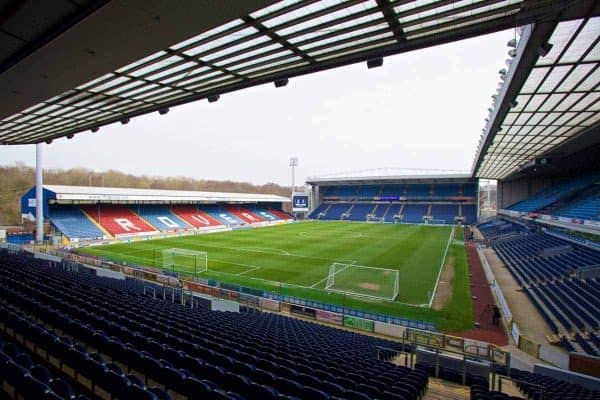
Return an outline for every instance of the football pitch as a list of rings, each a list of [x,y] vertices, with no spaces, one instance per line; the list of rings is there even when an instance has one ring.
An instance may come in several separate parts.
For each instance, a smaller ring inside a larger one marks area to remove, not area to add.
[[[183,275],[195,275],[202,278],[333,304],[355,309],[435,322],[440,329],[456,330],[469,327],[472,321],[469,286],[465,252],[462,242],[462,229],[443,226],[334,222],[316,221],[287,224],[198,235],[81,248],[76,252],[103,257],[114,261],[174,270]],[[198,259],[181,257],[176,266],[163,264],[163,254],[165,249],[180,249],[206,252],[206,270],[199,268]],[[443,268],[452,268],[452,289],[441,302],[443,307],[431,308],[441,276]]]

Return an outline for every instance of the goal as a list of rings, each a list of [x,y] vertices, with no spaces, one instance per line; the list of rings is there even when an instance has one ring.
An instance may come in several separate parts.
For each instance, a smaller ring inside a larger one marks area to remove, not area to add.
[[[396,299],[399,293],[399,271],[394,269],[380,268],[335,262],[330,267],[325,288],[328,291],[341,293],[349,295],[373,298],[375,299],[392,301]]]
[[[199,251],[177,248],[170,248],[168,249],[163,249],[161,255],[161,265],[163,269],[179,273],[196,276],[201,273],[207,271],[207,260],[208,256],[206,251]]]

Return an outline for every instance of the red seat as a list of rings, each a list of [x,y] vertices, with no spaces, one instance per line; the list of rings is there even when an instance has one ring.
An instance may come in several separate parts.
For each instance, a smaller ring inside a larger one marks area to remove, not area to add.
[[[285,220],[292,219],[292,217],[288,214],[280,210],[272,209],[271,208],[267,211],[276,217]]]
[[[176,205],[172,207],[171,211],[186,222],[194,227],[199,228],[222,226],[222,223],[221,223],[206,213],[200,210],[196,206],[186,205]]]

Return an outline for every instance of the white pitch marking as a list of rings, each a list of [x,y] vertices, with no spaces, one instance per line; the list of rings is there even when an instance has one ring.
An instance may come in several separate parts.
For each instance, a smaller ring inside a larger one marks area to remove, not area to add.
[[[237,274],[235,275],[241,276],[239,275],[243,275],[250,272],[254,271],[258,269],[260,269],[260,267],[255,267],[250,269]]]
[[[240,251],[259,251],[265,253],[277,254],[290,256],[292,254],[287,251],[282,249],[271,248],[267,247],[260,247],[249,246],[245,247],[239,247],[231,248]]]
[[[433,292],[430,298],[428,305],[429,308],[431,308],[438,286],[443,268],[445,264],[445,262],[449,247],[453,239],[455,230],[455,227],[453,226],[450,234],[448,240],[444,255],[439,269],[436,281]]]

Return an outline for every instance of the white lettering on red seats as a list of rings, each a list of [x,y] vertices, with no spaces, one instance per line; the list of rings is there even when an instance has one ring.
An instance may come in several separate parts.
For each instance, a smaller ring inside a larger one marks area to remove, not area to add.
[[[192,215],[192,217],[190,217],[196,221],[197,222],[206,225],[210,225],[210,221],[204,217],[200,215]]]
[[[240,213],[248,219],[252,221],[256,221],[259,220],[252,215],[244,212]]]
[[[125,218],[115,218],[114,221],[123,229],[129,233],[132,229],[137,231],[141,231],[142,229],[136,226],[129,220]]]
[[[160,216],[156,218],[163,223],[166,226],[170,228],[178,228],[180,227],[176,222],[172,220],[168,217],[164,216]]]

